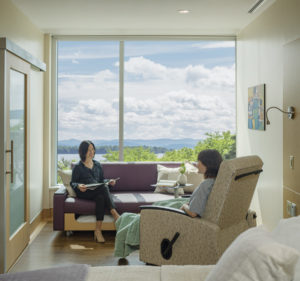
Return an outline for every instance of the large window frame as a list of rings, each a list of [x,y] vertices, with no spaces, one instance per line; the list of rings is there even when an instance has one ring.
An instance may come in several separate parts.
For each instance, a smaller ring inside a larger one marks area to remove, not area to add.
[[[56,186],[57,180],[57,131],[58,117],[57,104],[58,90],[57,67],[58,62],[57,53],[57,49],[58,41],[115,41],[119,42],[119,161],[123,161],[124,137],[124,42],[127,41],[193,41],[206,41],[210,40],[221,41],[233,41],[236,43],[236,36],[157,36],[100,36],[73,36],[55,35],[52,36],[51,57],[51,113],[52,111],[51,125],[51,184]],[[236,98],[236,90],[235,92],[235,100]],[[235,55],[235,62],[236,60],[236,53]],[[235,83],[236,85],[236,78]]]

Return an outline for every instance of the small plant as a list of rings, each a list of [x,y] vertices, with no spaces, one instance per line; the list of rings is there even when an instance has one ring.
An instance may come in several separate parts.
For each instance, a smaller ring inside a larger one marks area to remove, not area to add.
[[[180,166],[179,171],[181,174],[184,174],[186,170],[185,164],[183,161]]]

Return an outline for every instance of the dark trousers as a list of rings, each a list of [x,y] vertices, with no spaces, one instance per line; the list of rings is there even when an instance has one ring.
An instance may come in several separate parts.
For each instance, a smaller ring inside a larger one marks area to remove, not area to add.
[[[105,210],[106,209],[110,210],[115,208],[115,206],[107,185],[104,185],[99,187],[94,190],[88,190],[85,192],[81,192],[78,188],[76,191],[77,197],[81,199],[91,200],[95,201],[96,205],[96,217],[97,221],[103,221]]]

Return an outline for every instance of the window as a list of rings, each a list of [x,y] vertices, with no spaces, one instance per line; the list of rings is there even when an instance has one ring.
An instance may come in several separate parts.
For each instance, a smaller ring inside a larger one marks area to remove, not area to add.
[[[57,40],[57,140],[58,165],[62,159],[78,161],[78,146],[82,139],[90,139],[95,143],[97,150],[96,160],[105,161],[119,161],[123,157],[119,155],[119,143],[125,161],[173,161],[194,160],[198,150],[216,145],[226,157],[235,157],[235,39],[226,41],[214,40],[155,40],[67,41],[62,38]],[[228,145],[224,147],[218,145],[225,141]],[[119,96],[124,103],[119,104]]]
[[[103,160],[102,155],[106,152],[105,147],[107,143],[111,149],[115,149],[118,147],[119,117],[119,69],[118,65],[119,59],[119,43],[106,41],[58,41],[58,64],[57,71],[58,75],[57,79],[58,83],[57,106],[57,133],[58,139],[57,146],[58,162],[60,166],[69,165],[70,160],[79,161],[78,148],[80,142],[85,139],[92,140],[99,149],[97,154],[98,160]]]

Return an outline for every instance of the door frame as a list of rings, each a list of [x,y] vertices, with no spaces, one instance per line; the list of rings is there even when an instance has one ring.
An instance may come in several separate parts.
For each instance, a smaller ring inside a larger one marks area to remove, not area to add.
[[[31,67],[29,63],[8,52],[6,54],[6,64],[5,68],[6,72],[6,106],[6,129],[5,133],[6,143],[6,151],[11,149],[10,144],[10,135],[9,131],[10,127],[10,115],[9,117],[10,109],[10,70],[16,71],[25,75],[24,94],[24,124],[25,128],[24,133],[24,197],[24,223],[20,225],[16,232],[11,236],[10,235],[10,174],[6,174],[6,264],[7,270],[12,266],[28,244],[30,236],[29,227],[30,223],[29,218],[29,165],[29,142],[30,144],[29,135],[29,102],[30,80],[30,71]],[[10,171],[10,161],[11,153],[6,153],[6,171]]]
[[[6,213],[7,208],[6,199],[6,175],[5,173],[7,165],[7,158],[5,150],[7,149],[6,138],[6,106],[6,74],[7,54],[13,55],[18,59],[29,64],[30,71],[37,71],[46,72],[46,64],[12,41],[5,37],[1,37],[0,40],[0,136],[1,134],[0,143],[0,273],[4,273],[8,271],[9,267],[6,259],[7,253],[6,245],[7,237],[6,223],[7,223]],[[26,137],[27,141],[25,149],[26,157],[27,176],[26,183],[27,190],[26,199],[27,203],[26,216],[27,216],[26,220],[29,220],[29,173],[29,146],[30,142],[29,137],[29,99],[29,82],[30,76],[29,74],[27,85],[27,97],[26,101],[27,109],[26,107],[27,113],[26,118],[27,122]]]

